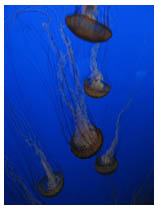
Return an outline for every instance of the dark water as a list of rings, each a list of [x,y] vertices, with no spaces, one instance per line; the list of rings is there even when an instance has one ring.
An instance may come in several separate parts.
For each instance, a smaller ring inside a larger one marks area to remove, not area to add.
[[[109,21],[112,32],[112,38],[106,42],[101,43],[97,59],[98,67],[102,73],[106,82],[110,84],[111,90],[108,95],[100,99],[92,99],[84,94],[85,102],[96,126],[103,131],[104,143],[98,154],[90,159],[80,159],[75,157],[65,139],[64,133],[70,141],[69,127],[74,129],[73,120],[66,122],[72,115],[65,105],[63,110],[60,105],[60,97],[62,93],[58,87],[59,80],[56,76],[59,66],[58,54],[54,52],[52,42],[56,45],[57,51],[67,55],[65,44],[62,39],[59,25],[63,22],[66,36],[70,39],[76,66],[79,72],[82,87],[84,79],[90,76],[90,63],[91,49],[95,44],[84,41],[78,38],[69,31],[64,20],[67,14],[72,14],[75,10],[75,6],[5,6],[5,88],[5,172],[5,204],[154,204],[154,198],[154,116],[154,6],[109,6]],[[64,187],[60,194],[52,198],[43,198],[36,189],[39,181],[45,174],[36,151],[29,145],[37,141],[51,166],[55,171],[61,168],[64,176]],[[97,173],[94,167],[96,157],[104,154],[111,144],[115,134],[117,116],[131,98],[132,102],[122,115],[120,120],[119,139],[115,149],[115,153],[119,164],[117,171],[110,175],[105,176]],[[72,88],[75,86],[69,65],[66,63],[64,73]],[[99,6],[98,20],[103,22],[104,12],[106,17],[108,6]],[[50,37],[44,25],[48,21],[48,15],[50,19]],[[60,120],[64,127],[65,133],[61,128]],[[31,130],[33,130],[34,138],[32,138]],[[69,62],[68,55],[65,61]],[[63,118],[66,112],[67,118]]]

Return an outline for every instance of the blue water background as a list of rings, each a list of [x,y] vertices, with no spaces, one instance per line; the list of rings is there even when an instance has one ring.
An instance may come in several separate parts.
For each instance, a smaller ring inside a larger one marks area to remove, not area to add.
[[[96,157],[84,160],[80,160],[71,153],[70,147],[66,142],[63,135],[56,112],[48,94],[48,90],[42,83],[47,77],[48,83],[58,92],[56,81],[51,82],[48,72],[48,58],[45,54],[42,46],[51,48],[47,34],[43,29],[41,24],[47,21],[47,18],[39,12],[21,12],[15,19],[15,12],[26,6],[5,6],[5,42],[4,46],[5,54],[5,155],[18,173],[34,196],[45,204],[114,204],[117,197],[117,204],[130,204],[132,197],[136,190],[143,184],[142,194],[149,192],[146,203],[153,204],[153,174],[147,178],[153,169],[154,161],[154,6],[110,6],[110,25],[113,35],[111,39],[101,45],[98,57],[98,65],[104,76],[105,80],[109,82],[112,88],[110,93],[105,97],[101,99],[93,99],[85,95],[85,100],[97,126],[102,130],[104,138],[104,143],[101,150],[97,156],[103,154],[110,146],[115,134],[117,116],[122,109],[131,97],[134,97],[129,107],[124,113],[120,121],[119,142],[116,148],[119,165],[118,170],[111,175],[107,176],[100,175],[95,171],[94,164]],[[26,117],[38,138],[42,149],[46,156],[49,163],[55,168],[54,161],[55,159],[62,169],[65,181],[63,190],[60,194],[53,198],[47,199],[40,196],[36,189],[37,184],[44,174],[44,172],[40,165],[38,158],[32,149],[26,144],[24,140],[18,133],[14,126],[9,113],[7,103],[7,96],[14,106],[18,116],[22,112]],[[90,75],[89,63],[92,44],[79,39],[68,30],[65,25],[66,34],[71,41],[75,59],[77,65],[80,73],[81,84],[83,84],[84,79]],[[53,11],[55,10],[60,22],[64,23],[65,16],[74,12],[76,6],[48,6],[54,10],[52,11],[44,6],[36,6],[32,9],[39,9],[51,17],[51,33],[54,33],[57,46],[65,54],[65,49],[64,44],[61,40],[58,26]],[[12,182],[5,175],[5,204],[29,204],[18,192]],[[56,66],[58,65],[55,54],[51,54],[51,58]],[[102,7],[100,5],[100,20],[103,15]],[[67,78],[69,76],[69,69],[67,66],[66,71]],[[58,109],[59,115],[62,117],[61,109]],[[52,72],[57,70],[52,68]]]

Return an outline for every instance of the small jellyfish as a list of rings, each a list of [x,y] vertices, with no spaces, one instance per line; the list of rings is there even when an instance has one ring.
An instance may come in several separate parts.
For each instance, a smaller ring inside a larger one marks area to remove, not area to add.
[[[84,90],[87,95],[93,98],[101,98],[105,96],[109,93],[111,88],[110,85],[109,85],[103,81],[98,79],[91,79],[87,78],[89,79],[84,80]]]
[[[101,157],[96,158],[95,164],[95,168],[98,173],[106,175],[111,174],[117,170],[118,166],[118,161],[115,156],[110,156],[110,154],[108,158],[108,156],[103,157],[99,158]]]
[[[9,110],[10,116],[18,133],[25,141],[28,145],[28,146],[32,147],[36,155],[39,157],[41,165],[45,172],[45,176],[40,180],[37,186],[37,189],[40,194],[45,197],[52,197],[56,195],[63,189],[64,183],[64,177],[62,173],[61,169],[57,172],[51,167],[44,153],[41,148],[36,136],[33,131],[33,130],[30,125],[23,112],[17,112],[14,107],[12,103],[10,101],[8,97],[7,99],[7,105]]]
[[[109,15],[108,13],[107,18],[108,22],[107,25],[103,24],[102,23],[98,21],[98,17],[96,17],[98,12],[97,9],[98,9],[97,6],[93,5],[86,5],[82,7],[80,14],[78,10],[76,10],[74,14],[66,17],[65,20],[66,24],[71,31],[78,37],[84,40],[91,42],[103,42],[108,40],[112,37],[112,33],[109,27]]]
[[[117,119],[116,124],[115,136],[112,142],[111,147],[107,150],[105,154],[104,153],[101,157],[97,157],[95,163],[95,168],[98,173],[106,175],[114,173],[117,170],[118,166],[118,161],[117,159],[114,151],[117,143],[118,143],[118,139],[120,124],[120,120],[122,115],[126,110],[132,102],[137,90],[137,87],[136,90],[129,100],[128,102],[123,108],[118,115]]]
[[[103,75],[99,69],[97,63],[97,58],[98,52],[100,45],[98,42],[92,49],[90,63],[90,67],[91,73],[90,78],[85,79],[84,82],[84,90],[87,95],[93,98],[101,98],[105,96],[110,92],[111,88],[110,84],[104,81]]]
[[[46,160],[45,162],[44,160],[42,164],[46,172],[46,174],[39,182],[37,186],[37,190],[39,191],[42,196],[50,198],[55,196],[63,189],[64,183],[64,177],[62,173],[63,172],[56,172],[52,171],[48,164],[46,164]]]

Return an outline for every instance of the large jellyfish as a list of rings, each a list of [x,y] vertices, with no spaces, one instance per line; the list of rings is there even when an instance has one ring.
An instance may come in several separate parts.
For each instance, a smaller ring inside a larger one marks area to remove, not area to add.
[[[83,5],[81,11],[77,10],[75,12],[73,15],[67,16],[65,20],[68,27],[74,34],[82,39],[92,42],[102,42],[106,41],[111,38],[112,34],[112,33],[108,26],[108,22],[106,27],[105,23],[103,24],[96,19],[98,19],[97,15],[98,16],[97,6],[93,5],[85,5],[84,7]]]
[[[10,116],[14,125],[19,136],[23,137],[28,146],[32,147],[36,155],[39,157],[41,165],[45,172],[45,176],[40,180],[37,186],[37,189],[40,194],[45,197],[52,197],[58,194],[62,189],[64,185],[64,178],[63,174],[61,170],[55,171],[51,166],[47,160],[47,159],[44,153],[41,148],[36,136],[33,131],[23,112],[16,112],[15,107],[11,102],[9,98],[7,98],[7,104]]]

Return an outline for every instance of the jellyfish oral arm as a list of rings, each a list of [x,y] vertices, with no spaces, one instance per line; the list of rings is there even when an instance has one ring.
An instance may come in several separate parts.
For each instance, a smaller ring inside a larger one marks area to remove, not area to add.
[[[114,150],[116,145],[118,141],[118,137],[120,124],[120,120],[121,114],[124,112],[121,111],[118,117],[116,125],[115,138],[113,139],[111,147],[107,150],[107,152],[101,157],[105,162],[107,158],[112,157],[113,157],[114,153]]]
[[[103,80],[103,76],[101,72],[99,71],[97,63],[97,58],[98,52],[100,45],[100,43],[97,43],[92,49],[91,56],[90,65],[90,69],[92,73],[91,76],[92,79],[101,80],[99,81]]]
[[[133,95],[125,106],[121,111],[118,116],[116,123],[116,125],[115,138],[113,139],[111,147],[108,149],[106,153],[102,156],[101,157],[102,160],[106,161],[107,158],[112,157],[113,157],[114,153],[114,150],[116,145],[118,141],[119,130],[120,126],[120,120],[122,115],[126,110],[133,100],[133,96],[134,97]]]
[[[92,49],[91,52],[90,67],[92,73],[95,69],[98,69],[97,60],[98,51],[100,46],[100,43],[98,43],[96,44],[95,45]]]
[[[49,185],[54,185],[55,183],[55,176],[52,171],[52,169],[47,162],[42,159],[41,162],[42,165],[45,171],[48,178],[48,181]]]
[[[86,15],[86,16],[90,17],[90,18],[95,20],[95,16],[97,13],[97,6],[95,5],[86,5],[82,6],[82,14]]]

